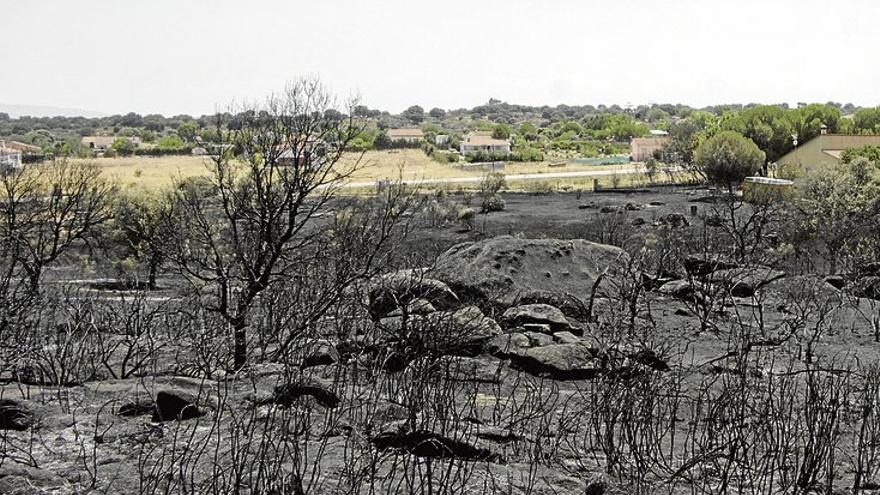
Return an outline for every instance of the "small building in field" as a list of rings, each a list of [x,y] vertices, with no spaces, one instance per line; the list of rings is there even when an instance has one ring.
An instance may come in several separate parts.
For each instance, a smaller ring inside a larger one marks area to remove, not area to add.
[[[43,150],[38,146],[32,145],[25,143],[17,141],[3,141],[5,148],[18,151],[22,153],[22,155],[43,155]]]
[[[668,143],[670,139],[668,135],[655,135],[651,137],[633,138],[631,141],[631,151],[630,156],[633,161],[642,162],[654,157],[655,152],[661,150]]]
[[[488,153],[500,153],[509,154],[511,151],[511,142],[507,139],[497,139],[490,136],[479,134],[472,134],[464,137],[460,143],[460,152],[464,155],[481,152]]]
[[[11,148],[6,146],[6,142],[0,140],[0,169],[9,170],[13,170],[21,168],[22,164],[22,152],[19,150]]]
[[[81,144],[86,147],[96,152],[104,152],[111,148],[114,141],[120,137],[116,136],[85,136],[81,138]],[[141,142],[140,138],[135,136],[136,137],[125,137],[122,139],[127,139],[133,143],[136,147],[140,146]]]
[[[856,135],[834,134],[822,134],[798,146],[788,153],[779,158],[775,163],[780,168],[795,169],[801,173],[806,173],[814,170],[839,164],[843,153],[848,149],[859,148],[866,146],[880,146],[880,135]]]
[[[25,164],[41,161],[44,157],[43,150],[38,146],[33,145],[17,141],[0,141],[0,167],[7,169],[14,169],[19,168]]]
[[[292,139],[289,144],[278,147],[280,153],[276,159],[276,164],[282,166],[290,167],[300,165],[310,168],[322,166],[324,157],[327,150],[326,142],[320,139],[302,137],[298,139]]]
[[[418,128],[401,128],[397,129],[389,129],[386,131],[387,135],[392,142],[404,141],[410,143],[417,143],[424,140],[425,136],[422,130]]]

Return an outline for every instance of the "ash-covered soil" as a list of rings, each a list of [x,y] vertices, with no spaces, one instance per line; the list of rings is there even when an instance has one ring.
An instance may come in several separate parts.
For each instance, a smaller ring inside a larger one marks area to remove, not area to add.
[[[228,335],[207,330],[217,324],[177,293],[174,279],[163,280],[163,289],[146,294],[91,284],[83,296],[115,320],[88,322],[97,313],[58,307],[59,325],[89,331],[58,331],[39,353],[21,357],[0,387],[0,493],[495,493],[502,494],[699,493],[843,493],[880,487],[880,381],[876,368],[880,354],[880,270],[832,275],[767,254],[736,259],[719,252],[715,204],[699,201],[708,191],[683,188],[640,193],[505,195],[505,211],[476,216],[472,226],[454,220],[420,224],[400,248],[404,265],[356,286],[319,325],[280,339],[284,329],[296,327],[296,314],[258,314],[252,335],[250,365],[234,372],[215,365],[228,350]],[[777,231],[767,232],[758,253],[775,250]],[[69,267],[57,271],[57,279],[82,279]],[[442,197],[443,204],[465,204],[465,197]]]

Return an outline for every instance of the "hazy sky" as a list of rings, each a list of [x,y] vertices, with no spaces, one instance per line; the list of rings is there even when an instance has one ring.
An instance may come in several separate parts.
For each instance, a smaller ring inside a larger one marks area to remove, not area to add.
[[[252,99],[281,88],[285,82],[305,74],[316,74],[339,94],[359,93],[367,106],[397,112],[417,103],[426,109],[472,107],[493,98],[521,104],[627,104],[678,102],[699,106],[718,103],[833,101],[880,105],[880,2],[873,0],[665,0],[469,0],[418,1],[414,0],[201,0],[0,0],[0,61],[0,103],[72,107],[111,113],[207,114],[235,99]]]

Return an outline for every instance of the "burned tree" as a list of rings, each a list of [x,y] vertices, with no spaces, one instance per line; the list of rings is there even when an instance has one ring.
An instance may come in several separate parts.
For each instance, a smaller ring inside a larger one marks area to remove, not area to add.
[[[329,212],[342,183],[358,168],[360,161],[343,154],[362,128],[348,107],[345,113],[336,110],[335,98],[316,80],[300,80],[278,95],[271,96],[261,105],[236,114],[229,123],[218,114],[216,141],[210,144],[211,187],[199,187],[195,183],[181,184],[175,191],[172,233],[176,237],[169,242],[168,259],[189,280],[205,301],[206,309],[220,315],[233,332],[235,370],[246,365],[249,321],[267,290],[310,284],[316,276],[325,277],[309,295],[313,302],[308,312],[295,318],[300,326],[317,321],[352,283],[370,275],[402,212],[400,189],[391,188],[375,203],[381,206],[361,216]]]
[[[146,270],[147,288],[154,291],[157,287],[157,277],[165,258],[163,245],[168,238],[169,216],[172,212],[172,203],[167,195],[153,195],[145,193],[121,196],[116,206],[112,237],[122,248],[121,257],[128,257],[133,259]]]
[[[111,216],[110,206],[114,191],[114,187],[100,178],[100,171],[94,164],[57,159],[50,162],[0,173],[0,214],[2,221],[0,232],[6,274],[3,295],[9,294],[16,273],[22,275],[21,280],[31,293],[38,293],[44,269],[59,258],[73,246],[87,242],[97,226],[107,221]]]

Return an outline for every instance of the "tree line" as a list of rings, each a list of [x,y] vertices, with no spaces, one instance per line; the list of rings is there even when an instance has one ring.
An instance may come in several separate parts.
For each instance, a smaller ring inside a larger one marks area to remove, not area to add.
[[[526,106],[491,100],[487,104],[468,109],[447,110],[436,108],[426,111],[417,104],[395,114],[358,105],[349,110],[351,115],[369,124],[353,144],[356,149],[382,148],[381,133],[383,129],[399,127],[419,127],[438,130],[435,134],[460,134],[468,131],[505,126],[530,141],[541,141],[543,149],[574,150],[588,157],[600,152],[596,144],[606,141],[624,142],[647,134],[648,128],[668,130],[678,141],[677,158],[687,160],[695,147],[692,141],[701,139],[717,129],[738,131],[755,141],[771,161],[790,149],[795,133],[801,143],[818,134],[821,124],[831,132],[865,134],[880,133],[880,108],[863,108],[831,102],[824,104],[800,104],[795,108],[783,105],[720,105],[696,109],[683,105],[656,104],[625,108],[615,105],[588,105]],[[0,112],[0,138],[20,141],[39,146],[47,153],[62,155],[89,155],[80,145],[80,137],[95,134],[125,137],[138,136],[142,141],[164,149],[179,148],[195,144],[198,139],[210,139],[216,120],[213,115],[194,116],[182,115],[167,117],[157,114],[141,115],[134,113],[96,118],[74,117],[22,117],[13,119]],[[224,114],[224,124],[233,128],[249,117],[241,112]]]

